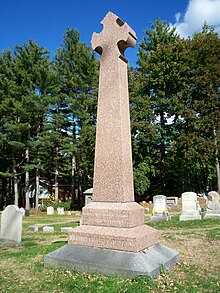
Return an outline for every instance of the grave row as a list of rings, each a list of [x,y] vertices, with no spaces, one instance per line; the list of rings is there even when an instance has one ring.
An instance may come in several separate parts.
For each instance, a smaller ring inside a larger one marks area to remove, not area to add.
[[[24,214],[23,210],[14,205],[10,205],[2,212],[1,223],[1,228],[0,239],[3,239],[16,242],[17,243],[21,243],[22,227],[22,219]],[[168,210],[169,207],[178,207],[178,197],[167,197],[163,195],[157,195],[153,197],[153,205],[152,216],[150,217],[150,221],[167,221],[171,219]],[[182,194],[182,209],[181,214],[179,218],[180,221],[201,219],[201,215],[200,213],[201,209],[197,198],[197,194],[193,192],[186,192]],[[206,212],[203,219],[214,218],[220,218],[220,196],[216,191],[211,191],[206,198]],[[44,233],[54,232],[54,227],[46,226],[41,228]],[[34,226],[29,226],[27,231],[34,232],[38,232],[38,226]],[[60,232],[67,232],[73,227],[62,227]],[[48,215],[53,214],[50,212],[54,211],[52,207],[48,207]],[[63,207],[62,209],[60,214],[64,214]]]
[[[54,231],[54,227],[52,226],[43,226],[42,229],[43,233],[53,233]],[[32,225],[34,226],[29,226],[28,229],[29,232],[37,232],[39,231],[39,227],[36,225]],[[72,229],[74,228],[72,227],[62,227],[61,229],[61,233],[67,233]]]
[[[163,195],[157,195],[153,197],[153,206],[152,215],[149,220],[153,222],[156,221],[167,221],[171,219],[168,211],[168,207],[173,207],[178,206],[178,198],[168,198]],[[179,218],[180,221],[191,220],[201,219],[201,208],[199,202],[197,198],[197,194],[193,192],[186,192],[182,194],[182,209],[181,214]],[[204,219],[213,218],[220,218],[220,195],[214,191],[209,192],[207,197],[205,197],[206,201],[206,211]]]

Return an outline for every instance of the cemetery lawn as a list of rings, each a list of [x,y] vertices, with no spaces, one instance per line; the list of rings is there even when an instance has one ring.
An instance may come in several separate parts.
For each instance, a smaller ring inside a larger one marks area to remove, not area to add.
[[[60,228],[70,226],[74,227],[78,225],[81,216],[81,212],[72,212],[72,216],[64,215],[56,215],[48,216],[43,213],[36,214],[31,213],[30,217],[23,217],[23,230],[22,245],[15,247],[0,247],[0,262],[1,266],[0,275],[0,292],[72,292],[76,293],[87,292],[107,292],[111,293],[126,292],[134,293],[149,292],[220,292],[220,219],[212,219],[188,221],[183,221],[179,222],[177,214],[173,216],[170,222],[148,223],[149,215],[146,215],[146,223],[158,230],[161,243],[179,251],[181,255],[181,260],[173,270],[169,273],[163,272],[159,278],[153,280],[143,276],[132,279],[119,277],[110,277],[59,269],[45,268],[43,262],[44,256],[67,243],[67,234],[60,232]],[[54,226],[56,232],[48,234],[42,233],[42,227],[46,225]],[[28,232],[28,225],[39,225],[39,231],[35,233]]]

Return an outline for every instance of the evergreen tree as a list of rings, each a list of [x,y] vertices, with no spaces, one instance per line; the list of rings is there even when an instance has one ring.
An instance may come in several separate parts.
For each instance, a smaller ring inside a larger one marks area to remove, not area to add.
[[[73,194],[74,192],[75,184],[74,180],[77,178],[79,188],[78,193],[87,187],[88,181],[93,175],[94,148],[96,115],[97,89],[98,75],[98,64],[96,59],[90,48],[79,40],[79,32],[73,29],[67,28],[64,37],[62,46],[59,48],[54,60],[55,68],[57,75],[57,83],[61,87],[58,96],[60,99],[59,103],[57,107],[62,115],[66,114],[66,124],[65,133],[72,133],[64,142],[62,150],[63,154],[68,154],[72,165],[69,165],[69,170],[72,170],[72,182]],[[73,195],[73,205],[75,204],[74,193]]]

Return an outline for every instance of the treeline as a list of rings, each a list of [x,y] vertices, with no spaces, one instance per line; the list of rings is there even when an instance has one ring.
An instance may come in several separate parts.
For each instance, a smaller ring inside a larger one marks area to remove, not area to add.
[[[220,38],[213,28],[205,24],[201,32],[188,39],[181,39],[173,28],[158,19],[152,25],[151,29],[147,29],[139,44],[137,68],[129,68],[129,82],[135,192],[136,200],[144,200],[156,194],[174,195],[178,196],[184,191],[201,192],[220,189],[219,161],[220,121]],[[39,178],[45,178],[55,186],[55,200],[58,199],[60,182],[72,185],[72,193],[77,189],[78,195],[82,197],[82,191],[92,186],[95,138],[96,113],[98,89],[98,76],[99,64],[91,48],[79,41],[79,31],[68,28],[64,35],[63,43],[52,60],[47,49],[41,47],[31,40],[22,46],[16,46],[13,52],[7,50],[0,53],[0,208],[12,202],[29,207],[28,187],[31,179],[36,182],[36,193],[39,193]]]

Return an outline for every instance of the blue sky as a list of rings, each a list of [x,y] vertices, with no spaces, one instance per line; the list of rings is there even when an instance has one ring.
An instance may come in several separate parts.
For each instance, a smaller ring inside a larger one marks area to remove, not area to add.
[[[80,40],[90,45],[91,36],[93,32],[100,32],[102,29],[100,22],[108,11],[112,11],[131,26],[136,32],[138,39],[137,44],[143,36],[144,30],[158,17],[177,27],[178,32],[184,37],[188,36],[200,29],[205,20],[210,24],[214,25],[220,33],[220,0],[135,0],[97,0],[93,1],[89,0],[0,0],[0,9],[1,13],[0,24],[0,52],[8,48],[13,49],[15,44],[22,45],[32,38],[40,45],[47,48],[53,55],[61,44],[66,27],[77,28],[80,33]],[[127,49],[126,54],[130,64],[135,65],[138,45],[133,49]]]

